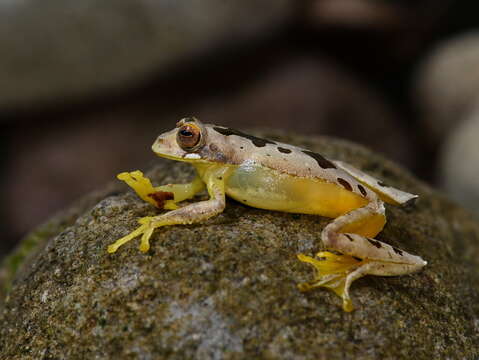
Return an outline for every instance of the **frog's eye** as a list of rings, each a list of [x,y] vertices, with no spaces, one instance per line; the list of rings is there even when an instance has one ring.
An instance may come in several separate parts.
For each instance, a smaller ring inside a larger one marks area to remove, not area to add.
[[[200,142],[201,137],[201,133],[200,128],[193,124],[185,124],[178,129],[177,136],[177,142],[180,147],[185,150],[190,151],[194,149]]]

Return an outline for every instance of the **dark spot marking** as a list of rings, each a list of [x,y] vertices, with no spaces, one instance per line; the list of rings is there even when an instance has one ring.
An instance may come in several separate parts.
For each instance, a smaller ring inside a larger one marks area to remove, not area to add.
[[[399,255],[402,256],[403,256],[403,251],[397,248],[393,247],[392,247],[394,252]]]
[[[243,202],[247,202],[247,200],[245,199],[243,199]]]
[[[245,148],[242,146],[239,148],[242,150]]]
[[[367,195],[366,189],[360,184],[358,184],[358,188],[362,195],[365,196]]]
[[[277,148],[279,152],[283,153],[288,154],[292,152],[292,150],[285,148],[281,147],[279,147]]]
[[[232,129],[228,128],[213,127],[214,130],[223,135],[227,136],[234,135],[239,136],[245,138],[249,140],[257,147],[263,147],[267,144],[271,144],[276,145],[276,143],[272,141],[265,139],[260,138],[250,135],[244,133],[237,130]]]
[[[331,168],[335,169],[336,167],[333,163],[325,158],[319,154],[307,150],[303,150],[302,152],[307,155],[311,157],[316,160],[319,166],[324,169]]]
[[[378,241],[371,239],[368,238],[367,240],[378,249],[382,247],[381,243]]]
[[[360,262],[364,259],[354,256],[352,256],[354,259]]]
[[[388,187],[390,186],[381,181],[378,181],[378,185],[382,187]]]
[[[354,241],[354,237],[353,239],[349,234],[344,234],[345,238],[346,236],[352,243]]]
[[[209,149],[214,152],[217,152],[219,150],[217,145],[216,145],[212,143],[212,144],[209,145]]]
[[[166,200],[173,200],[175,195],[171,192],[158,191],[153,193],[148,194],[148,196],[152,198],[157,204],[158,209],[163,209]]]
[[[350,184],[350,183],[345,180],[341,178],[337,178],[338,183],[340,183],[346,190],[351,191],[353,190],[351,185]]]
[[[222,177],[218,177],[218,180],[222,180],[223,178]]]

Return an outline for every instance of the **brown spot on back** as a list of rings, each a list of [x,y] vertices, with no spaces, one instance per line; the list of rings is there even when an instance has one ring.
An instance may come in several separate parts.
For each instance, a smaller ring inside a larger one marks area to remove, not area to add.
[[[307,155],[311,157],[316,160],[319,166],[324,169],[331,168],[335,169],[336,167],[333,163],[325,158],[321,155],[307,150],[303,150],[302,152]]]
[[[152,198],[157,204],[158,209],[163,209],[166,200],[173,200],[175,195],[171,192],[158,191],[153,193],[148,194],[148,196]]]
[[[337,178],[338,183],[342,185],[346,190],[351,191],[353,190],[352,187],[349,182],[342,178]]]
[[[283,153],[288,154],[292,152],[292,150],[285,148],[281,147],[279,147],[277,148],[279,152]]]
[[[397,248],[393,247],[392,247],[394,252],[399,255],[402,256],[403,256],[403,251]]]
[[[353,237],[348,234],[344,234],[344,236],[346,236],[352,243],[354,240],[354,238],[351,238]]]
[[[358,184],[358,188],[362,195],[365,196],[367,195],[366,189],[360,184]]]
[[[378,181],[378,185],[382,187],[390,187],[388,185],[381,181]]]
[[[216,145],[213,143],[209,145],[209,149],[214,152],[215,152],[219,150],[217,145]]]
[[[371,239],[368,238],[367,240],[373,245],[377,248],[381,248],[382,246],[380,242],[375,240]]]
[[[260,138],[250,135],[244,133],[234,129],[217,127],[213,127],[214,130],[221,134],[226,136],[235,135],[249,140],[257,147],[263,147],[267,144],[271,144],[276,145],[276,143],[272,141],[265,139]]]

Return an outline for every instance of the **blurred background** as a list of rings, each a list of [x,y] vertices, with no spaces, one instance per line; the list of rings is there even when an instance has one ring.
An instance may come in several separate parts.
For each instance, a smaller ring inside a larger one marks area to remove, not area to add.
[[[0,215],[0,257],[10,250],[28,231],[85,194],[115,179],[116,174],[121,171],[147,168],[155,158],[149,147],[158,134],[173,127],[178,118],[193,115],[205,121],[237,128],[270,128],[306,134],[331,135],[358,142],[398,162],[418,176],[474,211],[479,211],[479,5],[476,1],[430,0],[193,0],[188,1],[154,0],[58,1],[0,0]]]

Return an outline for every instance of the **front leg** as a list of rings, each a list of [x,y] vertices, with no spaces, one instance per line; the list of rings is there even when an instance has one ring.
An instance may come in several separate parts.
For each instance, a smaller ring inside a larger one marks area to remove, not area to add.
[[[301,261],[311,264],[315,269],[315,278],[312,282],[299,285],[300,290],[306,291],[316,287],[325,287],[330,289],[343,299],[343,309],[350,312],[353,308],[349,293],[349,288],[354,280],[366,275],[390,276],[407,274],[416,271],[425,266],[426,262],[418,256],[413,255],[382,242],[372,239],[383,227],[385,223],[384,206],[382,202],[376,201],[339,217],[325,227],[321,235],[324,244],[326,248],[338,251],[343,255],[337,255],[327,251],[320,252],[313,258],[301,254],[297,256]]]
[[[198,175],[191,183],[183,184],[170,184],[157,187],[153,187],[150,180],[144,176],[140,170],[130,172],[125,172],[118,175],[117,178],[128,184],[137,194],[140,198],[160,209],[166,209],[173,210],[178,208],[177,203],[191,198],[196,194],[204,190],[205,184]]]
[[[225,199],[224,178],[216,172],[212,171],[211,174],[207,174],[207,187],[210,198],[209,200],[191,204],[155,217],[143,217],[138,222],[142,225],[128,235],[118,240],[109,246],[107,251],[110,253],[116,252],[119,247],[136,237],[141,236],[140,251],[144,252],[148,251],[150,247],[149,240],[152,234],[155,229],[163,226],[181,224],[190,224],[203,221],[222,212],[225,206]]]

